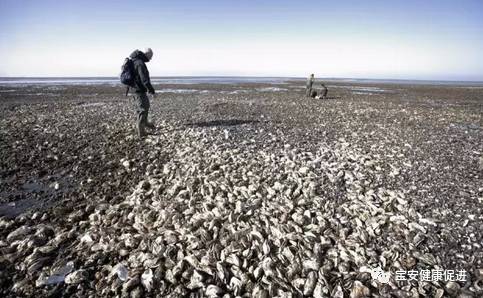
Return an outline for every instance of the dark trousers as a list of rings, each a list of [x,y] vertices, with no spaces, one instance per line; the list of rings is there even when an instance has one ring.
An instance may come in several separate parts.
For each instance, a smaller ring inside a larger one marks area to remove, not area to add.
[[[150,105],[149,99],[146,93],[144,92],[142,93],[135,93],[134,98],[135,103],[136,107],[137,117],[137,129],[138,133],[141,137],[145,135],[145,130],[146,126],[149,126],[148,121],[148,116]]]

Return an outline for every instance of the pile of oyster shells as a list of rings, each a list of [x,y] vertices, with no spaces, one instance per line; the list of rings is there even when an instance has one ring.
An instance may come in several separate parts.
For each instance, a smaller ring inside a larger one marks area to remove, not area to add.
[[[50,225],[46,214],[36,213],[14,219],[0,219],[0,229],[9,232],[0,238],[1,264],[8,263],[15,267],[15,283],[11,289],[17,295],[30,295],[34,293],[54,293],[63,287],[65,292],[80,295],[143,297],[147,295],[187,295],[213,297],[297,297],[302,296],[325,297],[444,297],[448,296],[471,297],[483,294],[483,270],[476,272],[467,283],[435,281],[396,281],[394,272],[398,270],[442,269],[439,258],[429,253],[427,247],[431,242],[431,230],[437,223],[418,214],[411,206],[412,199],[402,189],[386,189],[380,182],[382,177],[388,174],[377,157],[364,152],[343,140],[331,146],[321,142],[314,151],[305,151],[294,144],[276,142],[264,147],[248,139],[239,144],[231,141],[230,130],[189,128],[181,132],[151,136],[144,142],[155,150],[148,153],[154,156],[163,154],[163,144],[176,137],[176,147],[167,161],[149,164],[145,175],[130,195],[110,203],[91,202],[88,206],[65,215],[66,226]],[[392,273],[386,284],[371,277],[371,270],[376,268]],[[136,164],[127,158],[118,161],[127,172]]]

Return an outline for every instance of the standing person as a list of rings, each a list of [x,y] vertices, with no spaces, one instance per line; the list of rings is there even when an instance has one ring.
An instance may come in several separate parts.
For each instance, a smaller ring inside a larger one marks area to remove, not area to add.
[[[312,88],[315,80],[314,78],[314,74],[312,74],[308,77],[306,85],[306,97],[310,97],[312,92]]]
[[[148,122],[148,114],[150,106],[149,98],[146,93],[147,91],[154,96],[155,91],[150,81],[149,72],[145,63],[149,62],[152,58],[153,54],[152,48],[148,48],[143,51],[136,50],[130,55],[130,59],[132,59],[135,77],[135,93],[134,98],[137,110],[137,127],[138,135],[142,138],[146,136],[145,126],[151,129],[155,129],[155,127],[152,123]]]
[[[327,97],[328,92],[328,88],[326,87],[324,83],[321,83],[321,87],[322,87],[320,96],[322,97],[320,98],[326,99]]]

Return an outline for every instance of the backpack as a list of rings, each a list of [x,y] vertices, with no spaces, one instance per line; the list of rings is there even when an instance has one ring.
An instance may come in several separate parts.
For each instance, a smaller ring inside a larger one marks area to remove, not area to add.
[[[135,88],[135,86],[136,88],[134,63],[133,63],[132,59],[128,58],[127,57],[124,61],[123,65],[121,66],[121,70],[120,79],[121,83],[127,86],[126,95],[127,96],[130,87]]]

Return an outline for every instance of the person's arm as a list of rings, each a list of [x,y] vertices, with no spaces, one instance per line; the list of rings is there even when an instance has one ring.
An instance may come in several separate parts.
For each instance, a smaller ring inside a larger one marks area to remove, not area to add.
[[[155,91],[152,85],[151,85],[149,73],[147,67],[143,64],[144,65],[140,65],[139,74],[140,79],[143,85],[147,88],[149,93],[154,94],[155,92]]]

